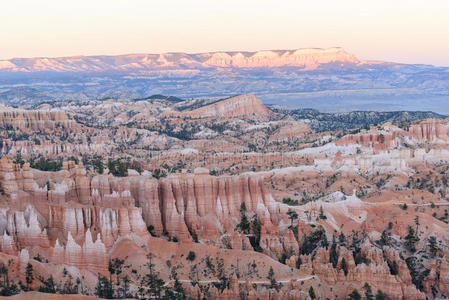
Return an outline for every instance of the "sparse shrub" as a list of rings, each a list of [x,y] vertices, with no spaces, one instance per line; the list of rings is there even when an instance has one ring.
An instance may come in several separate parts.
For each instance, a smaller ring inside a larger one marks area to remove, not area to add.
[[[299,205],[298,200],[294,200],[288,197],[287,198],[283,198],[282,202],[285,204],[292,206],[296,206]]]
[[[152,175],[154,178],[159,179],[163,177],[166,177],[167,176],[167,172],[164,170],[162,170],[158,168],[154,170],[153,169]]]
[[[148,232],[154,237],[156,237],[156,234],[154,232],[154,227],[153,225],[149,225],[147,228]]]
[[[190,261],[194,261],[196,257],[196,256],[195,252],[191,251],[190,250],[186,258],[186,259]]]

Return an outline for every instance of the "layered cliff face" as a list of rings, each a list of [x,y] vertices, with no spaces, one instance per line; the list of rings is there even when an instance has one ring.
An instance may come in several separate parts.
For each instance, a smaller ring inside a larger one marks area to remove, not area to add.
[[[62,129],[71,130],[75,129],[76,125],[74,121],[69,119],[65,113],[61,111],[54,111],[24,110],[14,109],[9,107],[1,106],[0,109],[0,127],[7,129],[28,131],[26,132],[39,131],[50,132],[54,130],[58,127]]]
[[[46,177],[45,172],[31,172],[27,163],[21,170],[5,157],[1,159],[0,179],[1,186],[5,194],[15,199],[19,208],[34,198],[32,202],[48,221],[64,224],[65,235],[71,230],[74,238],[79,234],[84,235],[86,228],[80,228],[75,224],[92,224],[99,220],[100,222],[105,214],[113,214],[109,218],[123,222],[128,229],[118,229],[129,233],[128,219],[140,218],[140,209],[147,226],[151,225],[158,236],[165,232],[172,236],[182,240],[191,240],[191,232],[195,231],[200,238],[217,239],[226,232],[232,232],[240,218],[240,209],[243,202],[249,211],[257,213],[267,225],[271,224],[270,211],[273,211],[276,205],[270,193],[265,190],[262,176],[211,177],[207,169],[197,168],[194,174],[184,174],[158,180],[147,176],[132,176],[127,178],[115,178],[109,175],[97,175],[89,179],[82,166],[77,166],[71,162],[64,164],[64,170],[53,174],[57,176]],[[87,206],[81,210],[76,207],[62,213],[56,208],[47,211],[48,206],[66,206],[71,201]],[[46,182],[46,186],[40,187],[38,183]],[[104,234],[115,235],[108,231]],[[139,224],[136,223],[134,229],[138,228]],[[129,211],[122,208],[133,208]],[[143,226],[144,233],[147,227]],[[63,216],[64,220],[58,220]]]
[[[5,194],[13,201],[3,211],[0,222],[4,227],[0,229],[3,239],[0,246],[3,251],[12,254],[28,247],[39,247],[52,253],[48,260],[84,268],[104,269],[101,263],[105,258],[106,251],[120,238],[130,235],[140,241],[147,241],[149,237],[148,226],[152,228],[151,232],[160,236],[164,234],[182,241],[192,241],[192,233],[201,240],[215,241],[218,246],[222,245],[220,238],[227,234],[232,236],[235,226],[240,220],[240,210],[243,202],[249,211],[258,213],[264,226],[272,227],[270,212],[275,213],[275,203],[270,194],[264,188],[262,178],[253,176],[219,177],[210,176],[207,169],[197,169],[194,174],[186,174],[159,180],[146,176],[133,176],[125,178],[116,178],[105,175],[97,175],[90,179],[81,165],[77,166],[72,162],[65,164],[63,170],[49,177],[43,172],[31,172],[27,163],[22,169],[3,156],[1,161],[0,184]],[[251,248],[246,237],[233,235],[233,248]],[[42,188],[38,182],[46,182]],[[91,251],[94,258],[90,258]]]
[[[388,123],[384,124],[381,130],[372,128],[370,131],[345,136],[337,141],[337,145],[349,145],[354,144],[368,147],[372,147],[375,151],[384,150],[398,146],[398,140],[408,143],[446,143],[449,139],[449,127],[445,124],[443,120],[429,119],[410,125],[405,128],[400,128]]]
[[[410,127],[408,131],[411,137],[416,139],[430,142],[434,142],[438,140],[441,141],[447,142],[449,139],[448,131],[448,127],[439,120],[431,119],[419,123]]]

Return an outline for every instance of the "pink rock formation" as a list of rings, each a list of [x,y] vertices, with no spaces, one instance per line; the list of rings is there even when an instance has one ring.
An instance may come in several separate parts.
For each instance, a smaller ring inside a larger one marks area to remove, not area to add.
[[[335,143],[338,145],[361,145],[367,147],[372,147],[377,151],[386,149],[390,147],[394,147],[396,145],[395,136],[398,134],[395,132],[385,134],[374,132],[376,133],[372,133],[349,135],[345,136],[340,139]]]
[[[6,195],[10,195],[18,191],[18,188],[14,172],[14,167],[11,160],[8,157],[4,156],[0,159],[0,181],[1,185],[0,186],[3,191]]]
[[[192,54],[180,53],[148,54],[142,54],[120,55],[104,61],[102,57],[71,57],[49,58],[33,58],[23,59],[19,62],[10,60],[0,60],[0,70],[6,72],[54,71],[58,72],[71,71],[93,71],[98,72],[116,70],[123,70],[141,73],[160,71],[182,72],[186,65],[190,68],[207,67],[218,67],[222,68],[231,67],[254,68],[264,67],[297,66],[308,70],[313,69],[322,64],[335,62],[346,63],[356,63],[360,62],[355,56],[346,52],[342,48],[314,49],[280,50],[249,52],[212,52]],[[77,60],[77,64],[72,63]]]
[[[382,290],[391,299],[425,299],[425,295],[414,287],[408,268],[398,251],[388,247],[381,249],[365,238],[360,254],[370,262],[356,265],[352,251],[342,246],[337,247],[339,260],[335,269],[330,262],[329,249],[319,247],[310,255],[301,254],[299,246],[305,235],[316,229],[309,222],[325,227],[328,233],[335,228],[344,229],[346,234],[352,229],[359,230],[364,229],[374,235],[384,228],[388,217],[378,215],[379,209],[375,202],[365,203],[354,195],[333,203],[321,201],[328,219],[319,219],[317,214],[306,223],[304,214],[298,222],[297,235],[287,227],[290,223],[286,215],[289,206],[274,201],[265,174],[250,173],[236,176],[211,176],[206,168],[198,168],[192,173],[176,174],[157,180],[148,176],[131,172],[128,177],[114,177],[110,175],[89,175],[81,164],[77,165],[73,162],[64,163],[63,170],[58,172],[42,172],[32,169],[26,164],[21,168],[5,158],[0,161],[0,185],[10,191],[1,197],[6,207],[0,210],[0,251],[7,255],[19,256],[22,270],[25,262],[38,253],[52,264],[70,266],[82,271],[106,274],[108,258],[126,243],[140,249],[155,247],[150,251],[166,251],[151,242],[162,239],[151,238],[148,229],[163,239],[176,238],[181,241],[172,255],[179,255],[178,249],[196,249],[200,247],[216,246],[229,249],[229,255],[247,253],[253,250],[247,234],[235,231],[243,212],[250,219],[257,215],[261,223],[260,246],[270,263],[275,259],[279,269],[285,268],[302,276],[310,276],[335,287],[335,295],[346,297],[354,287],[361,288],[366,281],[375,291]],[[243,285],[233,278],[231,288],[222,292],[214,287],[209,290],[216,299],[233,299],[243,293],[249,298],[306,299],[307,295],[295,281],[287,282],[279,292],[257,286],[242,290]],[[439,264],[434,263],[424,285],[427,294],[436,285],[443,292],[448,282],[449,265],[445,259]],[[404,218],[392,224],[392,233],[405,235],[406,225],[413,221]],[[303,210],[313,210],[314,202],[294,208],[301,214]],[[388,264],[394,262],[398,265],[398,275],[391,275]],[[344,155],[338,152],[334,164],[344,165]],[[291,269],[277,262],[284,254],[293,255],[287,258],[286,263]],[[341,269],[343,257],[347,263],[348,275]],[[186,243],[193,240],[194,232],[199,239],[199,244]],[[294,180],[301,181],[300,177],[313,175],[307,173],[294,176]],[[295,269],[299,256],[302,262],[300,270]],[[202,292],[189,288],[189,295]],[[388,206],[392,211],[401,210],[394,206]],[[240,211],[243,203],[247,211]],[[323,181],[319,173],[317,181]],[[422,222],[428,222],[423,215]]]
[[[409,132],[411,136],[419,140],[423,140],[433,142],[438,139],[444,141],[449,141],[448,128],[439,120],[433,119],[429,119],[418,123],[420,124],[413,125],[409,128]]]
[[[76,127],[76,123],[68,118],[64,112],[60,111],[42,111],[36,110],[32,111],[22,110],[1,106],[0,109],[0,127],[5,128],[11,127],[14,129],[18,129],[28,131],[40,131],[49,132],[54,131],[57,125],[67,129],[73,129]]]
[[[210,117],[219,118],[223,117],[230,118],[241,117],[252,118],[260,120],[264,120],[275,114],[270,110],[257,98],[253,95],[247,94],[233,97],[224,100],[220,100],[214,103],[189,111],[177,113],[173,113],[173,116],[181,117],[200,118],[206,118]]]

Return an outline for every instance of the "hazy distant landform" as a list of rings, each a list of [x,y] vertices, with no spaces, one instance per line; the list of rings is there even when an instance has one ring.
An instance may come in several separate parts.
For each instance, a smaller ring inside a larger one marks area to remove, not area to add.
[[[407,110],[412,111],[432,111],[443,114],[449,114],[449,68],[426,65],[415,65],[373,61],[362,61],[340,48],[246,52],[216,52],[195,54],[177,53],[153,54],[136,54],[113,56],[87,56],[52,58],[20,58],[0,61],[0,101],[5,104],[14,105],[34,104],[50,101],[119,98],[143,98],[155,94],[173,95],[182,98],[217,98],[246,93],[254,93],[266,104],[273,104],[299,108],[312,108],[325,112],[343,112],[360,110],[381,111]]]

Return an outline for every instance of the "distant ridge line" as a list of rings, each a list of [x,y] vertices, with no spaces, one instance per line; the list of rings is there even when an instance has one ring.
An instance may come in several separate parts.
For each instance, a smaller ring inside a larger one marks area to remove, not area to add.
[[[316,69],[320,64],[337,63],[346,63],[357,64],[361,62],[353,55],[341,48],[335,47],[333,48],[306,48],[290,50],[233,51],[193,53],[173,52],[158,54],[134,54],[112,55],[72,56],[50,58],[46,57],[24,58],[15,58],[7,60],[0,60],[0,72],[63,72],[106,72],[110,71],[140,73],[151,71],[176,71],[180,72],[198,69],[235,67],[236,68],[281,67],[287,66],[298,67],[305,70]]]

